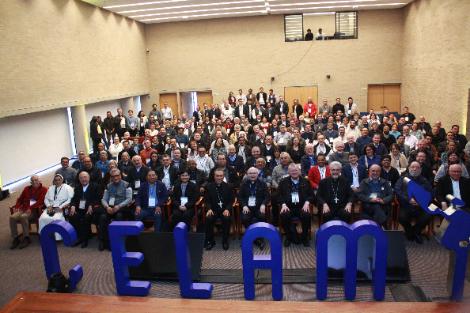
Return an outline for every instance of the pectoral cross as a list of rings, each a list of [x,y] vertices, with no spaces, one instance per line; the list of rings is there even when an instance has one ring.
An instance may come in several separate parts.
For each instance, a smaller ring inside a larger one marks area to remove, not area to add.
[[[336,196],[334,199],[334,202],[337,204],[339,200]]]
[[[223,206],[223,205],[222,201],[219,201],[218,204],[221,209]]]

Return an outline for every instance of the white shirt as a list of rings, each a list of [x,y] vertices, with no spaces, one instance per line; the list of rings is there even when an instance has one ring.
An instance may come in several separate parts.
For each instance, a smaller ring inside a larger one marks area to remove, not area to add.
[[[323,167],[318,167],[318,171],[319,169],[321,179],[324,179],[325,177],[326,172],[326,168],[325,166]]]
[[[169,107],[165,108],[162,108],[162,114],[164,119],[171,119],[173,118],[173,114],[171,108]]]
[[[164,177],[163,177],[162,181],[165,185],[167,189],[169,189],[171,188],[171,184],[169,172],[170,167],[166,168],[167,167],[163,167],[163,173]]]
[[[242,99],[242,103],[245,104],[246,104],[247,100],[246,96],[244,94],[240,95],[237,95],[236,98],[238,104],[238,100],[241,99]]]
[[[198,155],[195,160],[197,164],[197,169],[201,170],[202,171],[208,176],[210,172],[211,169],[215,166],[213,160],[209,157],[206,154],[203,158]]]
[[[459,199],[463,199],[461,197],[460,190],[459,181],[456,181],[452,179],[451,178],[453,191],[453,196]]]
[[[405,144],[409,146],[411,150],[414,150],[416,147],[416,143],[417,145],[418,139],[413,135],[407,135],[409,136],[405,136]]]
[[[352,175],[353,173],[353,179],[351,187],[358,188],[360,184],[359,183],[359,179],[357,163],[356,165],[352,165],[351,163]]]

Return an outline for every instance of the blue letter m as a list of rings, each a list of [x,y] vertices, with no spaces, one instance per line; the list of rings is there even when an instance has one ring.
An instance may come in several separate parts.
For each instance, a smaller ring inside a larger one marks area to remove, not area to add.
[[[374,300],[384,300],[387,259],[387,238],[381,227],[371,220],[362,220],[350,225],[341,221],[331,221],[326,223],[321,226],[317,233],[316,240],[317,272],[316,294],[319,300],[323,300],[327,297],[328,263],[328,241],[332,235],[339,235],[345,238],[346,242],[346,264],[344,285],[345,293],[345,298],[349,300],[354,300],[356,295],[357,256],[358,252],[358,241],[361,236],[366,235],[370,235],[375,238],[376,246],[376,254],[372,281],[374,290]]]

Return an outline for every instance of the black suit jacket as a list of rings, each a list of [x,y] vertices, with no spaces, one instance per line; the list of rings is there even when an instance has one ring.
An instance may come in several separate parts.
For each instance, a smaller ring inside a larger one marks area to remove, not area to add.
[[[279,196],[279,205],[286,204],[289,209],[296,208],[300,208],[304,205],[305,201],[310,201],[308,202],[313,203],[315,197],[313,191],[310,184],[308,180],[302,177],[299,177],[299,185],[298,189],[299,199],[300,200],[298,204],[293,204],[292,201],[293,186],[290,175],[282,179],[279,184],[278,188]]]
[[[230,186],[230,188],[238,188],[240,183],[240,179],[235,169],[229,166],[226,166],[226,168],[228,172],[228,180],[227,182]],[[208,181],[210,182],[214,182],[214,174],[217,167],[216,165],[214,168],[212,168],[210,172]]]
[[[196,202],[198,200],[199,196],[199,192],[198,188],[195,183],[189,181],[186,187],[185,193],[183,196],[182,192],[181,188],[181,184],[179,181],[174,187],[173,192],[171,196],[172,203],[172,207],[173,211],[178,210],[180,206],[181,202],[181,198],[182,196],[188,197],[188,201],[185,206],[188,210],[193,210]]]
[[[235,159],[232,162],[229,157],[228,155],[227,158],[227,166],[234,168],[236,172],[237,172],[239,176],[243,173],[244,173],[244,164],[242,156],[236,155]]]
[[[248,204],[250,195],[251,197],[252,195],[250,187],[251,182],[248,178],[248,180],[244,181],[242,185],[240,186],[240,190],[238,195],[238,199],[240,203],[240,207],[242,208],[245,206],[252,208],[256,208],[258,210],[262,204],[266,205],[269,201],[269,194],[266,183],[258,179],[255,182],[255,190],[254,195],[256,198],[256,206],[249,206]]]
[[[331,176],[320,181],[318,190],[316,195],[319,209],[322,209],[324,203],[327,203],[331,210],[337,210],[344,209],[348,202],[353,202],[353,193],[349,183],[347,179],[341,176],[340,175],[336,184]],[[339,199],[338,203],[334,203],[334,199],[336,195]],[[337,194],[334,193],[337,192]]]
[[[232,209],[234,200],[234,196],[232,188],[227,183],[223,182],[220,184],[219,191],[217,191],[217,186],[215,182],[212,182],[207,185],[205,196],[205,203],[207,210],[211,209],[215,212],[221,213],[223,210],[228,209],[232,213]],[[218,204],[220,200],[223,204],[221,208]]]
[[[170,181],[171,186],[174,186],[178,178],[178,176],[179,170],[174,167],[170,165],[169,169]],[[157,171],[157,175],[159,180],[162,181],[164,176],[164,168],[162,165]]]
[[[287,115],[289,112],[289,107],[288,103],[284,101],[283,104],[283,112],[281,112],[281,103],[279,102],[277,103],[275,108],[276,110],[276,114],[280,114],[279,115],[283,113]]]
[[[78,211],[80,201],[85,199],[85,212],[90,205],[94,208],[97,207],[101,204],[102,192],[100,186],[92,182],[90,182],[84,194],[83,190],[83,186],[81,184],[74,188],[74,195],[71,201],[70,205],[75,207]]]
[[[149,170],[146,166],[142,166],[139,172],[137,172],[136,168],[133,166],[129,171],[127,176],[125,179],[131,186],[134,191],[135,189],[135,181],[140,180],[142,186],[142,183],[146,182],[146,177],[149,171]]]
[[[439,202],[447,202],[446,197],[448,194],[452,195],[453,193],[452,181],[448,174],[440,179],[437,183],[436,188],[436,197]],[[461,177],[459,181],[460,194],[462,199],[465,203],[465,207],[468,208],[470,207],[470,179],[463,177]]]

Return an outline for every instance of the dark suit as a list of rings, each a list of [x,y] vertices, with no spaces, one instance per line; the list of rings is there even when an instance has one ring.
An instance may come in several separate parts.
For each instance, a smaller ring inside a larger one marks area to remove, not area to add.
[[[446,197],[448,194],[453,195],[453,191],[452,180],[448,174],[439,180],[436,187],[436,197],[439,202],[446,202]],[[459,186],[461,198],[465,203],[464,208],[469,212],[470,204],[470,179],[463,177],[461,177],[459,181]]]
[[[412,205],[408,196],[408,191],[407,184],[404,183],[404,177],[411,179],[427,191],[432,193],[432,185],[421,175],[414,178],[411,175],[407,174],[405,176],[400,178],[397,182],[394,189],[400,204],[399,222],[404,227],[406,235],[409,239],[413,239],[416,236],[420,235],[422,231],[426,226],[431,218],[419,205]],[[411,221],[414,217],[415,221],[415,226],[411,225]]]
[[[347,179],[342,176],[335,180],[330,176],[320,181],[318,190],[316,196],[317,196],[318,210],[323,211],[323,206],[326,202],[330,210],[327,214],[323,213],[323,221],[326,222],[332,220],[340,220],[349,223],[352,215],[345,210],[346,203],[352,203],[354,195]]]
[[[308,176],[308,171],[309,173],[310,168],[316,165],[316,159],[315,155],[310,156],[308,155],[303,155],[301,159],[301,175],[305,177],[306,176]]]
[[[235,169],[231,167],[227,166],[224,168],[225,178],[231,189],[232,188],[238,188],[240,183],[240,179]],[[214,182],[214,175],[215,171],[217,168],[217,166],[213,167],[210,172],[208,181],[210,182]]]
[[[346,143],[344,144],[345,148],[344,151],[349,153],[353,152],[358,155],[360,155],[362,154],[362,150],[359,145],[359,144],[355,142],[352,144]]]
[[[195,204],[199,197],[199,192],[198,188],[195,183],[189,181],[186,186],[185,191],[183,195],[182,187],[181,183],[177,183],[174,187],[173,192],[171,196],[172,204],[172,215],[171,219],[172,229],[180,222],[183,222],[188,225],[189,229],[192,220],[195,213]],[[181,197],[188,197],[186,205],[185,203],[186,210],[180,210],[181,201]]]
[[[212,182],[207,185],[205,197],[206,212],[212,209],[213,215],[209,216],[206,216],[206,241],[213,242],[214,238],[214,224],[218,219],[222,220],[223,234],[223,241],[227,243],[229,235],[231,220],[233,213],[232,207],[234,201],[234,197],[232,189],[227,183],[223,182],[218,186],[215,182]],[[230,213],[229,217],[223,215],[224,210],[228,210]]]
[[[284,114],[288,115],[289,111],[289,107],[287,102],[283,101],[282,103],[280,102],[277,103],[275,107],[276,113],[277,114],[282,115],[280,114]]]
[[[299,177],[299,181],[297,185],[294,185],[290,176],[282,179],[279,184],[278,189],[278,201],[280,208],[284,203],[289,208],[289,212],[280,213],[280,217],[282,225],[286,233],[286,236],[289,241],[295,241],[296,231],[291,222],[293,218],[300,218],[302,225],[302,240],[308,240],[308,233],[311,223],[311,212],[303,212],[302,208],[306,201],[313,203],[314,201],[314,194],[312,189],[308,180],[302,177]],[[293,193],[297,192],[300,201],[296,203],[292,203]]]
[[[391,167],[388,172],[384,171],[386,170],[382,168],[381,173],[381,177],[384,179],[389,181],[391,185],[391,186],[395,186],[396,183],[400,177],[400,175],[397,169]]]
[[[154,220],[154,228],[155,232],[162,230],[162,225],[166,225],[166,221],[168,217],[165,216],[164,206],[168,199],[168,192],[164,184],[160,181],[156,181],[156,196],[155,207],[149,207],[149,186],[148,182],[144,182],[141,186],[135,198],[135,202],[136,206],[141,208],[141,213],[138,215],[136,215],[136,220],[143,220],[148,217],[153,218]],[[162,210],[162,214],[155,214],[155,208],[159,206]]]
[[[73,225],[77,232],[79,241],[83,242],[87,241],[91,233],[91,229],[90,228],[92,220],[99,218],[99,214],[95,214],[98,213],[101,202],[102,194],[102,190],[100,186],[92,182],[88,186],[84,193],[82,184],[74,188],[74,195],[71,201],[70,205],[75,207],[75,214],[69,217],[69,222]],[[79,208],[81,200],[85,200],[85,205],[83,210]],[[93,209],[92,215],[86,214],[90,205]]]
[[[139,189],[140,188],[135,188],[135,181],[140,181],[141,186],[143,184],[142,183],[146,182],[146,178],[149,171],[149,170],[146,166],[142,166],[139,171],[133,166],[129,171],[127,177],[124,178],[129,184],[132,188],[135,194]]]
[[[352,168],[350,164],[346,164],[346,165],[342,167],[342,175],[347,181],[350,187],[351,186],[353,185],[353,172]],[[358,179],[359,185],[361,181],[367,177],[367,172],[366,168],[362,165],[357,163]]]
[[[380,177],[377,181],[373,181],[369,178],[365,178],[361,183],[357,194],[359,199],[362,203],[363,211],[362,209],[361,217],[364,219],[370,219],[375,221],[380,225],[384,225],[387,219],[391,201],[393,200],[393,190],[390,184],[390,182]],[[377,197],[383,199],[384,204],[373,202],[371,196],[374,192]]]
[[[266,222],[266,216],[260,212],[260,207],[262,204],[265,205],[269,202],[269,194],[268,189],[266,183],[259,179],[258,179],[253,183],[248,179],[240,186],[240,190],[238,195],[238,199],[240,203],[240,208],[241,220],[246,229],[252,224],[258,222]],[[256,197],[255,205],[250,205],[249,200],[250,197]],[[249,207],[249,212],[243,214],[243,207]]]
[[[232,160],[229,155],[228,157],[227,155],[227,166],[231,167],[232,168],[237,172],[239,176],[243,173],[244,173],[244,164],[243,159],[241,156],[237,155],[234,156],[236,157]]]

